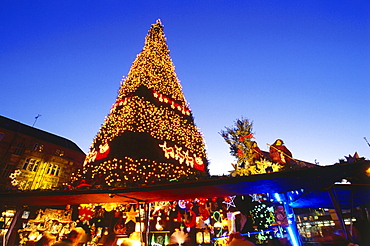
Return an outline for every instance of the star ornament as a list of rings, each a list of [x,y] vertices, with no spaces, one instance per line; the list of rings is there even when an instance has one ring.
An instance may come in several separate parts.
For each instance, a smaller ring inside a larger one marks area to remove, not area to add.
[[[229,199],[226,200],[226,199],[221,203],[225,203],[227,207],[227,209],[228,211],[230,207],[236,207],[235,203],[234,202],[234,201],[236,197],[236,195],[232,196],[230,196]]]
[[[132,206],[129,212],[126,213],[127,218],[125,224],[126,224],[130,221],[134,221],[132,222],[136,223],[136,217],[138,213],[134,210],[133,206]]]
[[[273,222],[272,218],[268,217],[267,219],[266,217],[266,221],[269,225],[270,224]]]

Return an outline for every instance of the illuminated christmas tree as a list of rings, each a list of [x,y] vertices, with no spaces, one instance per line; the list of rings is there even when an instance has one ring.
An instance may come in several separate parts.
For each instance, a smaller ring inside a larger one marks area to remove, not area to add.
[[[91,146],[82,170],[73,179],[75,180],[86,180],[88,183],[120,187],[159,182],[169,182],[173,180],[196,180],[209,178],[208,163],[206,156],[204,140],[200,132],[194,123],[194,119],[184,96],[172,62],[161,22],[158,20],[151,28],[148,33],[143,50],[139,53],[132,66],[127,77],[122,81],[117,98]]]

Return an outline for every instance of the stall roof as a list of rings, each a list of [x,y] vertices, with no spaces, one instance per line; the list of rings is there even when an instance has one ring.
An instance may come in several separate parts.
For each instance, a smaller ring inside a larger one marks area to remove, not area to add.
[[[338,201],[339,205],[342,209],[348,209],[356,207],[363,205],[370,205],[370,184],[336,184],[331,187]],[[329,193],[327,189],[319,189],[311,191],[292,202],[289,203],[290,206],[294,208],[335,208],[331,200]]]
[[[97,203],[127,203],[165,201],[169,201],[194,198],[201,198],[222,197],[234,195],[239,195],[269,193],[282,193],[294,190],[303,189],[312,191],[331,187],[335,182],[351,176],[364,175],[366,169],[370,167],[370,161],[362,161],[362,162],[331,165],[332,166],[319,166],[311,168],[281,172],[240,177],[223,177],[202,181],[182,183],[173,182],[173,183],[161,185],[154,185],[131,188],[116,188],[99,190],[95,189],[75,190],[31,191],[15,192],[6,192],[0,193],[0,203],[10,205],[23,205],[36,206],[59,205],[74,204]]]

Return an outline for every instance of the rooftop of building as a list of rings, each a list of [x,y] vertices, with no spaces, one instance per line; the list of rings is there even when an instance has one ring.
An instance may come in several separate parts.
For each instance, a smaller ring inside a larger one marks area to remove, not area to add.
[[[79,152],[86,154],[79,148],[79,146],[78,145],[70,140],[65,138],[36,128],[22,123],[8,118],[3,116],[0,116],[0,128],[2,128],[15,132],[27,135],[41,140],[47,142],[60,146]]]

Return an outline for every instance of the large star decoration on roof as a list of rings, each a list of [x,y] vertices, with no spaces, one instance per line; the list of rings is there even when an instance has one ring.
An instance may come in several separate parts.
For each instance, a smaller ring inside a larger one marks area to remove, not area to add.
[[[132,206],[129,212],[126,213],[127,216],[125,224],[126,224],[130,221],[134,221],[132,222],[136,223],[136,219],[137,213],[134,209],[133,206]]]
[[[364,157],[360,157],[356,151],[353,156],[349,155],[348,157],[346,156],[345,155],[346,160],[348,163],[352,163],[357,161],[361,161],[365,159]]]
[[[229,200],[225,200],[221,203],[225,203],[227,207],[227,209],[228,211],[230,207],[236,207],[235,203],[234,202],[235,197],[236,199],[236,195],[232,196],[231,197],[230,195]]]

